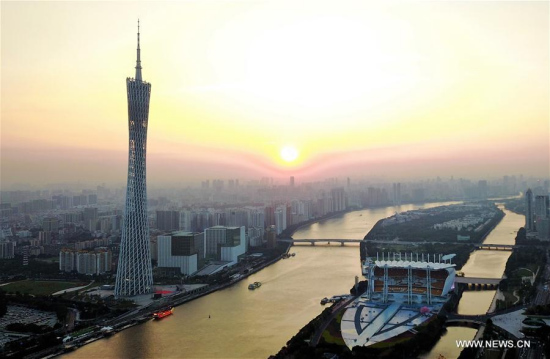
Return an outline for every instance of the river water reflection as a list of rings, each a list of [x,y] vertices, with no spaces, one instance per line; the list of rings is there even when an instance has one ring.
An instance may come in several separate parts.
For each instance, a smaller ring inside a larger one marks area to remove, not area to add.
[[[159,321],[151,321],[116,334],[110,338],[93,342],[63,357],[71,358],[265,358],[277,352],[302,327],[321,312],[323,308],[319,303],[321,298],[349,292],[356,275],[360,275],[359,246],[354,244],[342,247],[338,244],[310,246],[296,246],[291,249],[297,256],[276,263],[229,288],[216,292],[176,308],[174,315]],[[297,239],[316,238],[362,239],[377,221],[398,212],[421,208],[415,205],[355,211],[300,229],[293,237]],[[470,333],[462,328],[449,328],[448,332],[430,354],[451,353],[447,358],[456,357],[460,351],[445,343],[453,338],[464,339],[464,335],[473,337],[475,331]],[[249,291],[246,287],[255,280],[263,283],[259,290]],[[497,229],[509,219],[518,215],[508,214]],[[446,204],[450,202],[429,204],[425,208]],[[486,242],[496,243],[497,237],[489,241],[490,236]],[[479,251],[485,253],[492,255],[490,251]],[[476,292],[482,295],[490,292]]]
[[[462,269],[466,276],[472,277],[501,278],[505,268],[506,263],[511,253],[510,251],[498,251],[480,250],[471,254],[470,258]],[[457,358],[461,351],[456,344],[455,340],[471,340],[475,336],[476,330],[465,328],[449,327],[447,332],[430,352],[422,358],[437,358],[440,353],[447,358]],[[524,225],[525,216],[516,214],[507,210],[500,206],[501,209],[505,212],[505,216],[497,226],[487,237],[483,242],[490,244],[514,244],[516,233],[517,230]],[[458,307],[458,313],[463,314],[485,314],[491,305],[495,295],[495,291],[464,291]]]
[[[473,277],[496,278],[501,278],[504,272],[506,263],[511,253],[510,251],[498,251],[480,250],[471,254],[470,258],[462,270],[466,276]],[[505,211],[505,216],[493,231],[485,239],[484,243],[495,244],[514,244],[517,230],[524,225],[525,216],[508,211],[501,207]],[[463,295],[458,308],[459,314],[483,314],[487,312],[495,295],[495,291],[466,291]]]

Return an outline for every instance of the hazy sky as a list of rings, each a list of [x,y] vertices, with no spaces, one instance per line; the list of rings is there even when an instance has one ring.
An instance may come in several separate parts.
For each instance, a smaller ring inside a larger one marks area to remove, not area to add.
[[[70,2],[1,2],[1,182],[3,189],[17,182],[36,184],[73,181],[125,183],[126,178],[128,129],[125,78],[135,76],[136,21],[140,17],[143,78],[152,84],[147,161],[149,183],[194,181],[209,178],[252,178],[295,175],[299,180],[320,177],[385,175],[390,178],[445,176],[496,176],[506,174],[549,175],[549,2],[403,1],[320,2],[242,1],[145,2]]]

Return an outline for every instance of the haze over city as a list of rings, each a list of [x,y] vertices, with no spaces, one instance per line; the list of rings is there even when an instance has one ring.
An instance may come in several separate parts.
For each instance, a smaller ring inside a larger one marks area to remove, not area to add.
[[[550,2],[504,1],[206,1],[1,2],[1,12],[0,271],[0,357],[27,358],[382,358],[550,358]]]
[[[265,176],[308,180],[335,176],[387,176],[390,180],[442,176],[483,178],[513,173],[538,176],[549,174],[549,28],[548,2],[350,2],[343,5],[332,2],[180,2],[151,3],[145,2],[2,2],[2,124],[1,145],[2,187],[14,189],[23,183],[35,186],[58,182],[124,183],[127,163],[127,110],[124,81],[134,65],[136,19],[141,18],[143,77],[153,84],[148,137],[148,174],[150,186],[195,181],[206,178],[257,178]]]

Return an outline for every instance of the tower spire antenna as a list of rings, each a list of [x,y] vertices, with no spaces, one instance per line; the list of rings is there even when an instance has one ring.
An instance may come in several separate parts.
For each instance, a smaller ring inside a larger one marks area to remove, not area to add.
[[[141,69],[142,71],[140,56],[140,25],[139,20],[138,18],[138,23],[137,42],[137,52],[136,71],[135,79],[141,81],[142,81],[142,76]]]

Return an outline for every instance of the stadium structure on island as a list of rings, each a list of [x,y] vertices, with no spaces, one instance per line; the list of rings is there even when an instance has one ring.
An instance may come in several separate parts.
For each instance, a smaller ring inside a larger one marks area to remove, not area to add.
[[[423,255],[414,257],[412,253],[403,255],[398,253],[383,255],[381,260],[378,254],[376,260],[368,257],[363,264],[363,273],[368,281],[368,294],[372,300],[385,303],[396,302],[425,304],[442,303],[446,302],[449,291],[454,288],[455,272],[454,266],[451,262],[453,255],[444,256],[440,255],[426,256],[426,261]]]
[[[368,346],[385,341],[389,341],[393,338],[409,332],[414,336],[416,327],[423,324],[435,316],[450,297],[450,293],[454,288],[454,284],[456,273],[452,259],[456,255],[426,255],[411,253],[387,253],[381,254],[377,253],[376,257],[367,257],[362,264],[362,271],[368,282],[367,291],[348,306],[342,318],[341,325],[342,336],[346,344],[350,349],[356,346]]]

